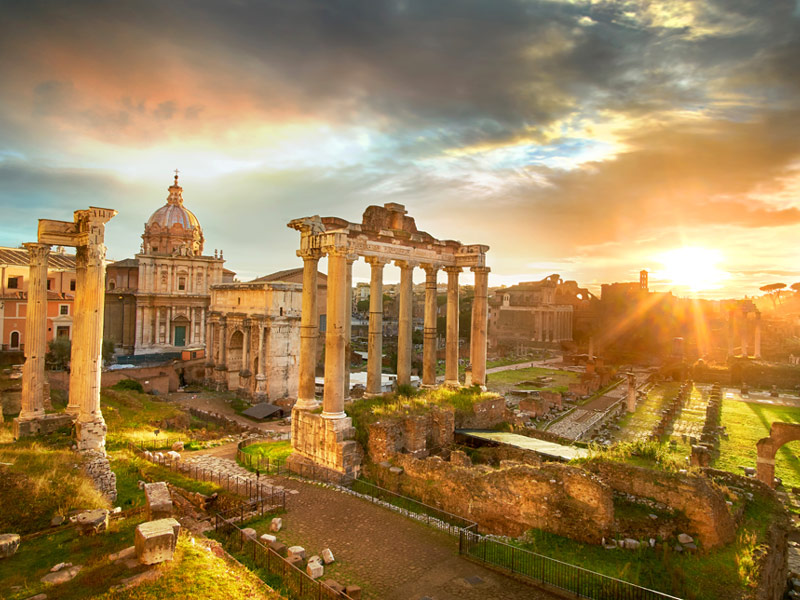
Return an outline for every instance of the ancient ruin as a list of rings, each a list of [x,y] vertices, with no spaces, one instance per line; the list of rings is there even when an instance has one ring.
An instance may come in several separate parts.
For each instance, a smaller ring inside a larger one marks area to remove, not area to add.
[[[758,480],[773,488],[776,487],[775,474],[775,456],[781,446],[789,442],[800,440],[800,424],[779,422],[775,422],[771,425],[769,437],[760,439],[757,443],[757,459],[756,476]]]
[[[453,240],[439,240],[418,228],[401,204],[389,203],[382,207],[370,206],[364,212],[361,223],[352,223],[340,218],[315,216],[292,220],[288,226],[301,232],[301,244],[297,254],[304,260],[303,299],[302,303],[298,399],[293,411],[292,434],[295,460],[306,460],[334,470],[356,475],[360,461],[350,419],[344,414],[344,402],[347,395],[348,367],[352,282],[352,264],[361,256],[371,265],[369,341],[366,394],[379,396],[381,379],[383,267],[393,260],[401,270],[399,315],[397,384],[410,384],[412,347],[411,296],[413,268],[425,269],[426,285],[422,385],[436,386],[436,280],[438,271],[443,269],[448,274],[445,385],[458,386],[458,303],[459,275],[465,267],[475,274],[475,297],[473,305],[471,340],[471,383],[482,386],[486,384],[486,367],[489,269],[486,265],[487,245],[465,245]],[[314,413],[318,405],[315,396],[315,370],[318,329],[316,284],[317,264],[324,255],[328,257],[327,329],[325,343],[325,382],[321,416]]]

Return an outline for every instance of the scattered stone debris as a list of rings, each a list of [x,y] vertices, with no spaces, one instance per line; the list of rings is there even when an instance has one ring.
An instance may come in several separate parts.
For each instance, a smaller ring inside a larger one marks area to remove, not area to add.
[[[63,569],[62,569],[44,576],[39,580],[43,583],[50,585],[58,585],[72,580],[82,569],[82,565],[78,565]]]
[[[75,517],[75,521],[78,525],[82,535],[91,535],[104,532],[108,526],[109,511],[106,509],[96,509],[85,511],[79,514]]]

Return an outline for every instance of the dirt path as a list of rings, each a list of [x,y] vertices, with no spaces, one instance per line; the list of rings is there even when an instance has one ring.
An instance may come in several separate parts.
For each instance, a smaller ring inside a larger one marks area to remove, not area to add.
[[[221,393],[211,392],[198,392],[194,393],[184,392],[171,393],[167,396],[168,400],[186,408],[195,408],[220,414],[229,417],[244,426],[257,428],[265,432],[270,431],[284,433],[292,431],[290,425],[281,424],[277,421],[258,422],[239,415],[225,400],[225,396]]]
[[[550,599],[556,597],[534,587],[510,578],[458,556],[457,539],[362,499],[316,485],[276,477],[276,483],[299,492],[287,498],[287,513],[283,516],[284,529],[279,536],[280,541],[303,545],[310,553],[319,553],[323,548],[330,547],[336,558],[341,578],[362,586],[368,600],[420,600],[427,597],[433,600],[513,600]]]

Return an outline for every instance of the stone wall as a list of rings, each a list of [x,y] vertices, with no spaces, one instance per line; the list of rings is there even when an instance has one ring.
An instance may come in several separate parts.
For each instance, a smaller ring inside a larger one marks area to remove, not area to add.
[[[84,453],[85,457],[84,469],[86,473],[93,481],[96,488],[111,502],[115,502],[117,498],[116,479],[116,475],[111,469],[109,461],[103,453],[94,451],[87,451]]]
[[[504,397],[500,396],[473,404],[470,412],[456,412],[455,417],[455,429],[490,429],[503,422],[509,422],[513,419],[511,413],[507,410]]]
[[[709,478],[699,475],[681,475],[621,463],[603,462],[587,463],[586,468],[595,474],[611,488],[616,491],[635,496],[650,498],[675,510],[683,511],[693,528],[693,532],[706,549],[726,544],[734,540],[736,529],[736,523],[727,506],[725,496],[714,486]]]
[[[14,439],[19,439],[23,437],[39,435],[46,435],[57,431],[63,428],[72,428],[74,417],[68,414],[61,413],[44,415],[37,418],[21,420],[17,417],[13,422],[13,431]]]
[[[393,419],[386,419],[368,425],[368,457],[375,463],[389,460],[395,453],[408,453],[417,458],[424,458],[432,452],[452,444],[455,419],[455,411],[450,407],[433,407],[431,411],[425,414]]]
[[[294,409],[292,413],[292,443],[294,451],[287,463],[290,469],[301,470],[309,462],[327,469],[354,477],[358,477],[363,453],[361,447],[354,439],[355,430],[349,417],[338,419],[327,419],[318,414],[304,410]]]
[[[497,469],[486,466],[465,467],[450,463],[437,456],[421,460],[401,454],[394,457],[394,464],[405,469],[402,474],[391,473],[386,466],[375,465],[371,467],[381,485],[452,513],[477,521],[482,531],[517,537],[533,527],[588,543],[598,543],[612,531],[614,521],[612,492],[610,488],[593,475],[575,467],[556,463],[548,463],[541,467],[504,460]]]

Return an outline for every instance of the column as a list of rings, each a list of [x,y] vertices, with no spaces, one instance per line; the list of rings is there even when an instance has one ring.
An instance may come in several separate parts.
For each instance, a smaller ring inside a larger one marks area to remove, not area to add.
[[[45,356],[47,349],[46,337],[47,329],[47,276],[49,245],[36,243],[23,244],[29,253],[29,279],[27,295],[26,333],[22,385],[21,408],[19,416],[20,421],[34,419],[44,416],[43,396],[45,379]]]
[[[398,334],[397,363],[397,385],[410,385],[411,378],[412,340],[412,307],[413,265],[406,261],[395,261],[395,265],[401,269],[401,277],[399,293]]]
[[[297,251],[304,262],[302,292],[302,306],[301,319],[298,398],[294,408],[312,410],[318,406],[315,396],[315,377],[317,344],[319,321],[317,306],[317,297],[318,293],[317,280],[318,263],[321,255],[319,250]]]
[[[140,348],[142,344],[143,328],[143,312],[144,310],[142,306],[136,306],[136,315],[135,332],[134,353]]]
[[[195,320],[195,307],[189,306],[190,320],[190,324],[189,331],[187,334],[185,343],[188,347],[194,342]]]
[[[746,314],[741,317],[740,324],[741,329],[740,333],[741,341],[741,353],[744,358],[748,357],[748,352],[747,329],[748,331],[747,322],[747,318]]]
[[[371,265],[369,317],[368,334],[368,358],[366,395],[372,396],[381,395],[382,349],[383,305],[383,268],[386,263],[377,257],[369,257],[365,261]]]
[[[447,312],[445,384],[459,386],[459,381],[458,369],[459,353],[459,289],[458,278],[461,267],[449,266],[444,269],[448,274],[447,291]]]
[[[250,372],[251,358],[252,330],[252,321],[248,319],[243,321],[244,334],[244,338],[243,342],[244,346],[243,351],[243,362],[241,371]]]
[[[206,359],[206,367],[210,367],[214,366],[213,341],[213,323],[210,318],[206,323],[206,333],[204,343]]]
[[[265,353],[264,343],[265,331],[266,329],[263,322],[259,321],[257,325],[258,337],[257,373],[255,377],[256,381],[256,395],[263,398],[266,394]]]
[[[345,361],[344,384],[344,399],[348,400],[350,397],[351,344],[352,324],[352,265],[357,259],[357,255],[351,255],[347,257],[346,266],[346,293],[345,338]]]
[[[73,352],[73,363],[76,359],[81,365],[81,376],[73,390],[71,380],[70,398],[75,393],[79,401],[80,409],[76,426],[77,445],[79,450],[97,450],[104,451],[106,427],[101,411],[100,402],[102,334],[103,330],[104,308],[105,257],[106,249],[102,243],[92,243],[79,247],[76,257],[76,267],[79,260],[86,262],[85,286],[76,292],[82,297],[81,308],[85,315],[80,323],[81,327],[73,339],[74,346],[78,348],[77,356]]]
[[[755,325],[754,340],[754,358],[761,358],[761,319],[760,314],[757,314]]]
[[[76,418],[81,411],[80,396],[76,390],[80,387],[80,383],[85,377],[84,368],[86,363],[78,357],[84,350],[79,346],[81,338],[78,332],[83,332],[85,327],[84,321],[86,317],[85,300],[87,261],[87,247],[76,247],[76,289],[74,299],[74,314],[73,321],[70,366],[68,404],[65,411]]]
[[[426,274],[423,343],[423,366],[422,385],[427,386],[435,386],[436,382],[437,346],[437,266],[425,265]]]
[[[472,267],[471,270],[474,274],[474,285],[475,293],[473,301],[471,329],[471,350],[472,382],[482,387],[486,386],[487,333],[488,321],[488,274],[491,270],[487,267]]]
[[[332,246],[328,252],[327,303],[327,326],[325,346],[325,363],[323,407],[322,418],[335,419],[344,418],[344,396],[345,344],[346,308],[347,294],[346,286],[347,254],[346,249]]]
[[[201,337],[200,342],[201,345],[205,345],[207,331],[205,327],[206,321],[206,311],[205,307],[202,307],[201,310],[200,333]]]
[[[219,343],[219,361],[218,368],[223,366],[226,371],[227,369],[227,319],[223,316],[220,320],[220,325],[219,330],[220,334]]]

